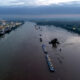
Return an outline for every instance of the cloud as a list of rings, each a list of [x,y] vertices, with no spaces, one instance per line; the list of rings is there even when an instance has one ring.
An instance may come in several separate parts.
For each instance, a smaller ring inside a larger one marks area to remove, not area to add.
[[[74,1],[76,0],[6,0],[4,1],[0,0],[0,6],[13,6],[14,5],[19,6],[17,5],[26,6],[40,6],[45,5],[43,6],[48,5],[50,5],[55,4],[57,5],[62,4],[60,5],[67,4],[71,4],[69,5],[73,4],[73,2],[77,4],[80,4],[80,1],[78,0]]]

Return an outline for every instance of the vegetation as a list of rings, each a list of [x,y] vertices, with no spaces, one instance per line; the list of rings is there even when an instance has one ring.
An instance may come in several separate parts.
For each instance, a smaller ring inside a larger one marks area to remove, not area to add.
[[[63,28],[72,32],[74,32],[80,34],[80,22],[78,21],[40,21],[36,22],[37,24],[38,25],[54,25],[54,26]]]

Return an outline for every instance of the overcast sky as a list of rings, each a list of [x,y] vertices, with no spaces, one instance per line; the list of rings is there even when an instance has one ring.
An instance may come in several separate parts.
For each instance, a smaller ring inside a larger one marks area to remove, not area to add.
[[[58,5],[67,3],[65,4],[72,4],[74,2],[78,3],[79,5],[80,1],[80,0],[4,0],[6,1],[0,0],[0,6],[16,6],[14,5],[19,6],[39,6],[46,5],[57,4]]]

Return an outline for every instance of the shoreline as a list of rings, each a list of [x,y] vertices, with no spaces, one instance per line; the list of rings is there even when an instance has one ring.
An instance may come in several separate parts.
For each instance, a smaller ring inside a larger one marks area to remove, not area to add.
[[[2,36],[7,33],[12,32],[10,31],[14,30],[20,26],[24,24],[24,22],[22,22],[16,21],[18,22],[14,21],[16,22],[12,21],[11,22],[9,21],[2,21],[0,25],[0,36]]]

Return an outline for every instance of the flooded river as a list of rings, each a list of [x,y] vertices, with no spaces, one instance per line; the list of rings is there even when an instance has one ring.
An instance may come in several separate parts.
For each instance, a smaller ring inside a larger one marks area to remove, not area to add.
[[[59,28],[58,28],[54,26],[40,26],[40,29],[36,30],[35,27],[35,23],[27,22],[25,24],[14,30],[9,33],[6,34],[0,38],[0,80],[80,80],[80,75],[79,77],[80,71],[80,61],[79,63],[80,57],[80,36],[77,34],[69,32],[66,30]],[[47,50],[52,62],[54,67],[55,67],[56,71],[54,72],[50,72],[48,68],[48,66],[46,62],[45,55],[42,50],[42,44],[45,44],[47,46]],[[49,41],[53,39],[57,37],[61,44],[56,48],[52,48],[52,47],[49,43]],[[43,41],[41,42],[39,41],[40,37],[41,37]],[[42,36],[39,35],[41,34]],[[61,52],[60,50],[61,47]]]

